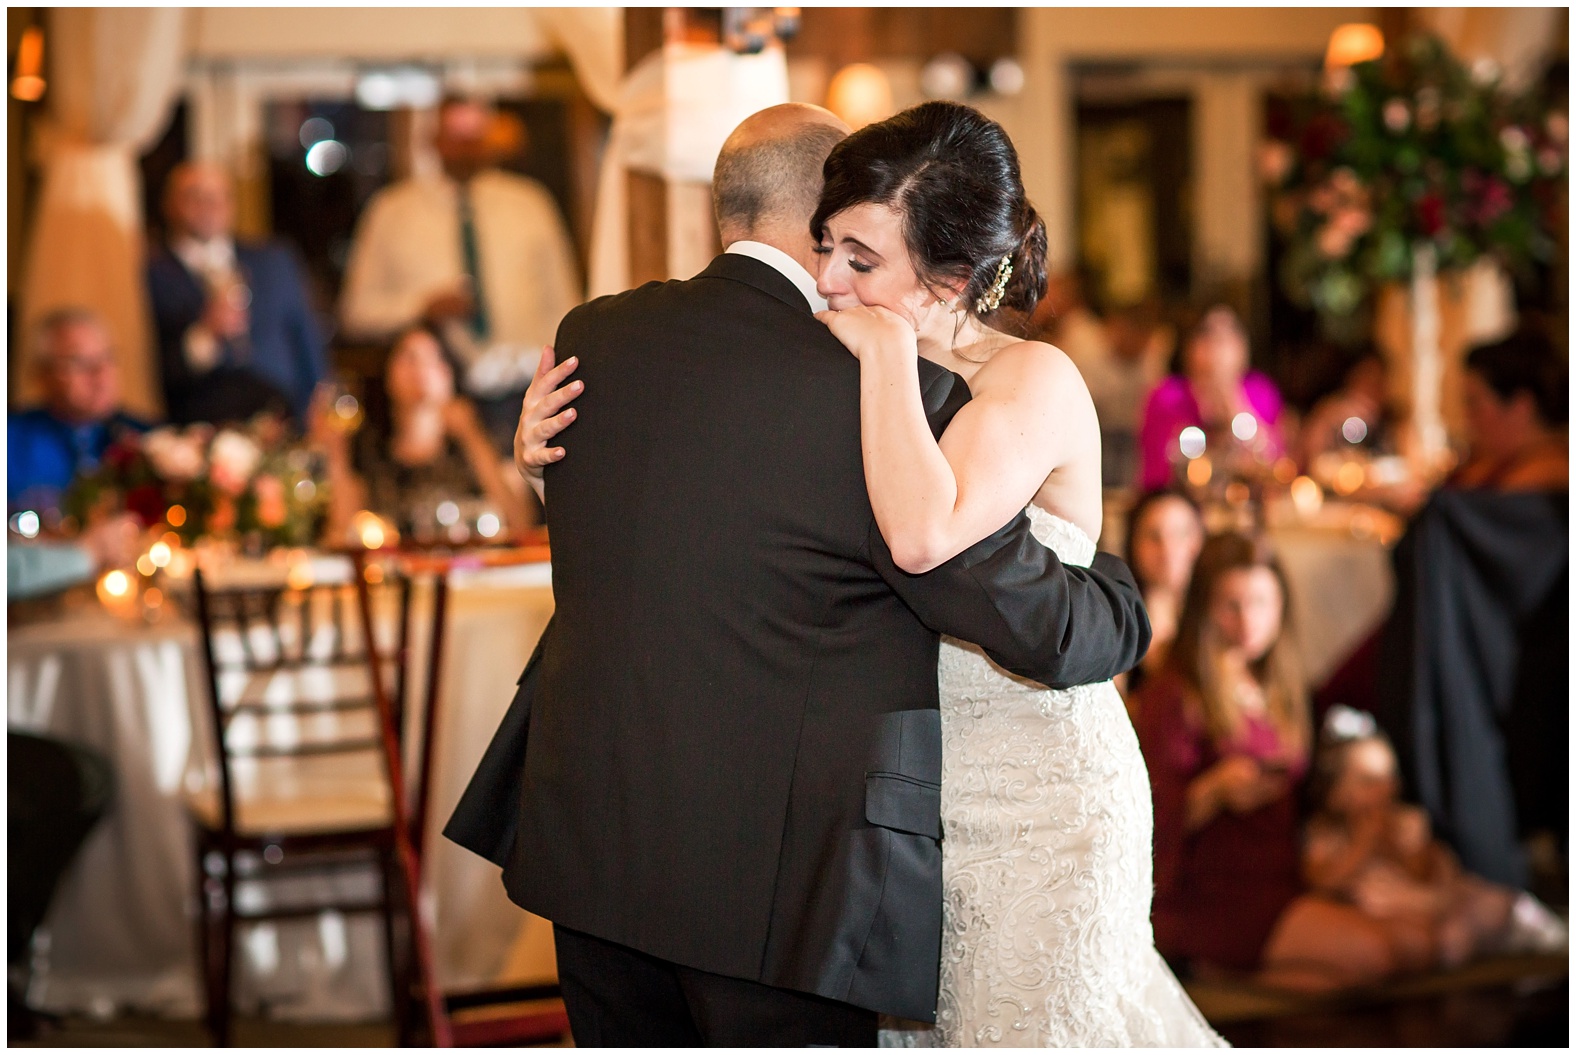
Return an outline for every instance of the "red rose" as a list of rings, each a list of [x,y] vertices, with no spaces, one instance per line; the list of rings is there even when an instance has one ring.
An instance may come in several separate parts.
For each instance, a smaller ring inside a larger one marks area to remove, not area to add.
[[[117,472],[123,474],[129,472],[136,464],[140,456],[139,444],[133,439],[118,439],[107,446],[102,457],[101,461]]]
[[[1419,200],[1417,208],[1419,225],[1424,235],[1431,238],[1437,235],[1445,227],[1445,204],[1441,196],[1431,192]]]
[[[161,489],[155,485],[144,485],[130,489],[125,496],[125,509],[136,516],[145,527],[163,521],[168,507]]]

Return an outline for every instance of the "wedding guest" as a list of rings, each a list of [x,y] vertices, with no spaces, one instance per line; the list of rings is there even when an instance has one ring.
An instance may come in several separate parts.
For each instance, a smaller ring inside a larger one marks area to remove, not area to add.
[[[101,570],[129,566],[136,558],[140,524],[132,514],[118,514],[89,525],[76,540],[7,541],[7,601],[28,600],[56,593],[89,580]]]
[[[1280,455],[1283,446],[1279,430],[1282,400],[1273,382],[1264,374],[1250,369],[1247,335],[1235,310],[1221,303],[1208,308],[1189,332],[1182,348],[1180,370],[1163,380],[1149,395],[1142,417],[1139,440],[1139,486],[1145,489],[1161,488],[1172,481],[1176,461],[1181,457],[1178,440],[1185,427],[1200,427],[1215,444],[1232,436],[1239,415],[1252,415],[1252,443],[1261,444],[1268,460]]]
[[[339,309],[344,329],[355,340],[386,341],[413,325],[424,324],[436,330],[462,365],[461,388],[476,397],[500,450],[510,449],[521,400],[542,346],[552,342],[562,316],[581,301],[581,285],[567,231],[550,193],[540,183],[498,168],[509,137],[497,134],[508,122],[481,102],[451,97],[440,104],[433,144],[443,168],[439,177],[416,176],[385,188],[371,199],[355,233]]]
[[[1391,444],[1395,419],[1388,393],[1387,369],[1383,357],[1375,350],[1370,348],[1358,354],[1345,371],[1341,387],[1318,401],[1303,421],[1297,437],[1297,455],[1300,466],[1306,471],[1320,454],[1349,445],[1360,445],[1369,450],[1382,450]]]
[[[512,487],[500,459],[485,435],[472,402],[455,394],[455,370],[431,331],[415,327],[396,342],[385,371],[385,386],[391,407],[387,423],[370,422],[358,432],[353,447],[345,433],[334,428],[327,412],[314,414],[314,434],[327,457],[332,498],[328,529],[332,538],[339,538],[357,510],[368,509],[395,523],[402,534],[417,539],[438,529],[430,520],[441,502],[485,498],[502,519],[504,532],[518,532],[532,524],[522,486]]]
[[[1179,490],[1148,491],[1135,502],[1129,515],[1125,558],[1142,593],[1153,634],[1150,647],[1139,667],[1128,673],[1125,689],[1129,696],[1140,689],[1146,679],[1162,669],[1175,634],[1194,564],[1204,543],[1205,533],[1201,511],[1192,498]]]
[[[7,731],[8,884],[7,889],[8,1001],[7,1040],[27,1039],[37,1031],[37,1016],[26,1004],[33,934],[45,919],[60,881],[101,816],[113,805],[115,784],[113,768],[101,753],[65,740],[12,728]]]
[[[8,416],[8,505],[12,511],[31,510],[43,516],[58,513],[62,495],[76,474],[95,468],[107,447],[122,431],[143,432],[149,425],[121,411],[119,374],[108,330],[98,315],[86,308],[68,307],[49,313],[39,325],[32,366],[39,374],[45,405]]]
[[[164,210],[168,227],[166,241],[152,250],[145,274],[155,324],[167,407],[173,423],[239,421],[264,411],[286,414],[302,425],[313,391],[326,372],[324,342],[310,306],[304,277],[291,250],[280,244],[237,240],[233,232],[235,211],[231,181],[222,167],[188,162],[173,170],[165,185]]]
[[[1298,791],[1308,768],[1311,733],[1305,687],[1288,626],[1285,575],[1261,541],[1230,533],[1209,539],[1200,553],[1165,670],[1145,687],[1136,705],[1136,724],[1153,788],[1155,815],[1155,892],[1153,918],[1157,946],[1166,957],[1199,973],[1236,973],[1279,987],[1318,990],[1377,981],[1396,970],[1397,956],[1387,931],[1352,906],[1305,892],[1300,877]]]
[[[1549,909],[1527,893],[1487,881],[1464,870],[1455,854],[1434,836],[1425,810],[1399,801],[1400,783],[1397,760],[1389,741],[1368,714],[1337,705],[1326,716],[1312,780],[1316,814],[1308,824],[1303,853],[1304,874],[1311,889],[1350,904],[1388,931],[1405,969],[1455,968],[1478,955],[1494,952],[1564,953],[1568,942],[1567,928]]]
[[[1470,447],[1466,458],[1446,482],[1446,487],[1514,492],[1568,490],[1569,474],[1567,426],[1569,396],[1566,366],[1547,338],[1532,329],[1524,329],[1501,341],[1476,347],[1467,355],[1462,388]]]

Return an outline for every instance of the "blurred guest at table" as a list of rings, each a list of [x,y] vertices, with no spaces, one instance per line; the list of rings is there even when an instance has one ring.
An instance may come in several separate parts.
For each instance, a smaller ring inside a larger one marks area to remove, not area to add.
[[[455,393],[454,368],[434,334],[425,328],[413,328],[396,341],[385,370],[385,385],[391,409],[387,422],[370,422],[360,430],[352,447],[347,434],[336,428],[326,406],[314,415],[316,437],[327,455],[332,501],[329,528],[332,538],[339,538],[356,512],[365,508],[394,523],[404,536],[419,541],[441,530],[435,518],[440,503],[485,499],[502,521],[500,534],[518,532],[532,524],[522,486],[490,444],[471,402]]]
[[[88,526],[75,540],[7,541],[7,601],[28,600],[59,592],[89,580],[101,570],[130,566],[136,558],[140,531],[139,521],[131,514],[118,514]]]
[[[1129,515],[1125,558],[1139,586],[1150,621],[1153,637],[1141,666],[1128,673],[1124,690],[1129,697],[1139,690],[1148,677],[1162,670],[1175,634],[1188,587],[1205,535],[1201,511],[1192,498],[1178,490],[1148,491],[1135,502]]]
[[[1311,889],[1352,905],[1389,931],[1403,970],[1452,969],[1481,954],[1501,952],[1563,953],[1567,948],[1568,930],[1548,908],[1527,893],[1489,882],[1463,869],[1453,852],[1433,835],[1426,811],[1399,801],[1400,779],[1392,746],[1369,714],[1338,706],[1327,713],[1315,762],[1312,795],[1316,812],[1307,827],[1303,856],[1305,876]]]
[[[1342,387],[1317,402],[1302,423],[1296,442],[1299,464],[1305,471],[1318,456],[1329,451],[1360,446],[1367,451],[1382,452],[1393,446],[1394,414],[1390,406],[1387,370],[1383,357],[1370,346],[1358,354],[1344,373]]]
[[[444,169],[439,177],[415,177],[392,185],[375,195],[358,223],[339,311],[347,336],[368,341],[386,341],[419,322],[433,328],[462,366],[461,388],[476,398],[499,451],[510,449],[523,394],[543,345],[553,342],[560,319],[583,298],[576,265],[566,228],[550,193],[538,182],[497,168],[504,155],[523,148],[524,129],[477,100],[450,98],[440,103],[434,146]]]
[[[159,349],[165,396],[171,420],[177,423],[239,421],[266,410],[286,414],[302,425],[315,387],[326,373],[324,342],[310,306],[305,280],[292,252],[281,244],[238,241],[233,235],[234,203],[229,175],[217,165],[186,162],[171,172],[165,187],[166,242],[152,249],[146,272]]]
[[[37,1018],[26,1004],[32,936],[44,919],[59,883],[95,824],[112,803],[114,786],[113,771],[104,756],[77,744],[12,727],[8,729],[8,839],[7,931],[9,978],[7,1040],[33,1036]]]
[[[1265,984],[1315,991],[1378,980],[1395,970],[1396,955],[1386,931],[1350,905],[1304,893],[1300,873],[1297,793],[1308,767],[1311,734],[1305,688],[1286,619],[1287,597],[1284,574],[1261,541],[1234,534],[1211,537],[1200,552],[1166,668],[1139,694],[1136,722],[1155,797],[1155,892],[1153,916],[1157,946],[1166,957],[1199,973],[1228,972],[1250,976]]]
[[[47,520],[59,510],[62,494],[76,474],[95,468],[107,447],[122,431],[145,432],[147,424],[122,412],[119,374],[108,331],[100,317],[87,308],[67,307],[52,312],[40,322],[32,366],[40,376],[45,406],[12,414],[8,417],[8,505],[11,511],[32,510]]]
[[[1469,441],[1468,456],[1446,482],[1447,487],[1515,492],[1568,490],[1569,475],[1567,426],[1569,396],[1566,365],[1545,336],[1535,330],[1524,329],[1501,341],[1476,347],[1467,356],[1462,386]]]
[[[1240,415],[1251,415],[1250,427],[1236,433],[1240,439],[1244,432],[1255,446],[1261,446],[1267,460],[1280,456],[1283,447],[1279,429],[1282,406],[1281,396],[1268,376],[1250,369],[1247,334],[1236,312],[1225,304],[1216,304],[1208,308],[1189,331],[1181,349],[1180,370],[1164,380],[1150,393],[1143,412],[1139,442],[1139,486],[1145,489],[1161,488],[1172,481],[1175,465],[1181,458],[1179,436],[1186,427],[1202,427],[1213,446],[1232,437]]]
[[[1078,364],[1095,403],[1101,427],[1103,480],[1106,487],[1132,487],[1138,474],[1138,440],[1142,413],[1148,393],[1162,380],[1173,342],[1172,332],[1162,324],[1154,304],[1142,304],[1112,312],[1106,327],[1110,354],[1104,358]]]

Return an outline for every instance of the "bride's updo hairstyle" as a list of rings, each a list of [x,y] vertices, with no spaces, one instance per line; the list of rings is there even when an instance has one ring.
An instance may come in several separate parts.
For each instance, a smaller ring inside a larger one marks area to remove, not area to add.
[[[985,319],[1007,311],[1029,315],[1045,292],[1047,239],[1044,223],[1024,195],[1017,152],[1001,126],[970,106],[937,100],[918,105],[851,134],[833,149],[824,166],[824,187],[811,223],[811,236],[823,240],[827,219],[853,206],[868,203],[891,207],[903,215],[905,245],[919,279],[929,287],[960,278],[966,280],[959,304]],[[1003,288],[997,289],[1004,256],[1012,268]]]

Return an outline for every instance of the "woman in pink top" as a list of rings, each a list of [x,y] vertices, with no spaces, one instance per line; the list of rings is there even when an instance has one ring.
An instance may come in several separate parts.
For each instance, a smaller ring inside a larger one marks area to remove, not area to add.
[[[1157,489],[1172,482],[1174,464],[1182,458],[1178,436],[1191,425],[1204,429],[1211,447],[1233,436],[1233,423],[1244,412],[1254,419],[1251,429],[1239,426],[1235,436],[1255,445],[1262,444],[1265,457],[1273,460],[1284,451],[1278,425],[1283,402],[1273,382],[1262,373],[1250,370],[1246,335],[1240,320],[1231,307],[1217,304],[1206,311],[1188,335],[1182,354],[1182,373],[1169,375],[1149,394],[1140,429],[1140,488]]]

